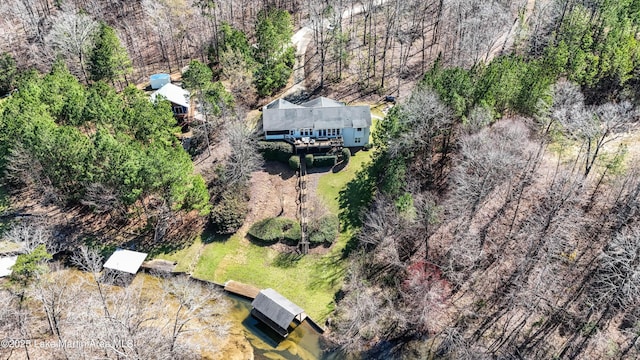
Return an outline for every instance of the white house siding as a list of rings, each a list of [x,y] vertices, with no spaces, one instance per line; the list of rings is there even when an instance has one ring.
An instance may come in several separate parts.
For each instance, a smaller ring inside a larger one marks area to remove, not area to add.
[[[367,144],[369,139],[369,128],[359,128],[362,129],[358,132],[356,128],[347,128],[343,129],[343,139],[345,147],[358,147],[363,146]],[[357,138],[361,141],[356,142]]]

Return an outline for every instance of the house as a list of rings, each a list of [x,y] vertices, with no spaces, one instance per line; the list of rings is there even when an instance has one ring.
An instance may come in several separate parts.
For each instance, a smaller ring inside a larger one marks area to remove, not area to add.
[[[151,100],[155,102],[160,97],[168,100],[171,104],[174,115],[178,120],[179,122],[183,122],[189,118],[192,115],[190,111],[192,110],[189,90],[188,91],[171,83],[167,83],[159,89],[151,94]]]
[[[371,124],[371,115],[369,106],[347,106],[340,102],[325,97],[321,97],[299,105],[294,104],[282,99],[278,99],[263,107],[263,128],[266,140],[283,140],[311,142],[336,139],[341,140],[344,147],[359,147],[368,144]]]
[[[139,252],[122,249],[117,249],[108,259],[103,266],[106,269],[132,274],[136,274],[147,256],[147,254]]]
[[[260,291],[252,303],[252,309],[251,314],[260,321],[267,325],[281,336],[286,337],[289,333],[289,327],[294,320],[301,322],[305,320],[307,316],[301,308],[284,297],[273,289],[268,288]]]

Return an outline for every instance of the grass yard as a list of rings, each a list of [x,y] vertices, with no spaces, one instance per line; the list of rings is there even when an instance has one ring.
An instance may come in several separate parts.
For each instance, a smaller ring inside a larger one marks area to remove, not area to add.
[[[200,251],[204,245],[200,236],[198,236],[190,246],[180,250],[169,253],[159,254],[156,258],[177,262],[177,267],[176,265],[175,271],[182,272],[191,272],[192,268],[190,267],[195,266]]]
[[[324,175],[319,179],[317,191],[318,196],[326,203],[330,211],[335,214],[338,214],[340,209],[339,202],[339,192],[345,187],[347,183],[353,179],[358,171],[363,168],[364,164],[368,163],[371,159],[372,151],[360,151],[351,157],[349,164],[343,169],[336,173],[328,173]]]
[[[300,306],[316,321],[323,321],[332,311],[333,296],[340,286],[344,270],[339,255],[334,257],[333,252],[324,256],[314,255],[300,256],[292,254],[283,254],[269,247],[257,246],[235,234],[225,242],[216,242],[207,245],[202,253],[193,276],[197,278],[223,283],[230,279],[253,285],[259,288],[273,288]]]
[[[349,228],[340,233],[331,250],[325,255],[314,254],[303,256],[282,253],[272,247],[255,245],[244,237],[244,233],[238,233],[226,239],[217,238],[210,241],[198,238],[190,247],[168,254],[160,254],[159,258],[178,262],[178,270],[187,271],[197,278],[222,283],[233,280],[253,285],[259,288],[272,288],[303,308],[307,314],[321,325],[333,310],[334,295],[340,289],[345,271],[343,251],[353,234],[353,229]],[[358,151],[350,160],[348,165],[336,173],[328,172],[319,178],[317,191],[318,197],[325,202],[330,212],[338,215],[340,211],[339,194],[371,158],[373,151]],[[374,118],[374,128],[377,122]]]

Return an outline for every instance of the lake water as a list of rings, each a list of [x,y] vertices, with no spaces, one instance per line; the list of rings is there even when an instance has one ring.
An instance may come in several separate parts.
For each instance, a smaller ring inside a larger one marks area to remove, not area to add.
[[[330,359],[335,358],[335,354],[327,352],[327,345],[321,335],[308,324],[304,322],[291,331],[288,337],[284,340],[266,326],[250,315],[251,307],[250,301],[240,297],[228,294],[228,297],[231,303],[230,316],[234,330],[238,330],[243,333],[253,349],[254,353],[254,358],[258,360],[267,359],[307,360],[324,359]]]

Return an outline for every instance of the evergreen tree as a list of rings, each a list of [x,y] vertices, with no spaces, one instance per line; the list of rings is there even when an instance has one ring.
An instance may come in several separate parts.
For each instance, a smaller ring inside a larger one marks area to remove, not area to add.
[[[93,81],[98,81],[102,80],[112,82],[121,80],[132,72],[132,65],[125,48],[121,44],[114,29],[102,22],[95,37],[93,50],[90,55],[89,62],[89,68],[90,76]]]
[[[291,37],[293,33],[293,27],[290,15],[287,11],[278,9],[273,9],[266,12],[261,12],[258,16],[258,20],[256,26],[257,48],[255,52],[255,59],[260,65],[254,74],[256,87],[259,95],[264,96],[271,95],[275,91],[285,86],[291,74],[295,59],[295,50],[291,43]]]
[[[15,59],[11,55],[7,53],[3,53],[0,57],[0,96],[10,92],[14,87],[16,82],[17,70]]]

